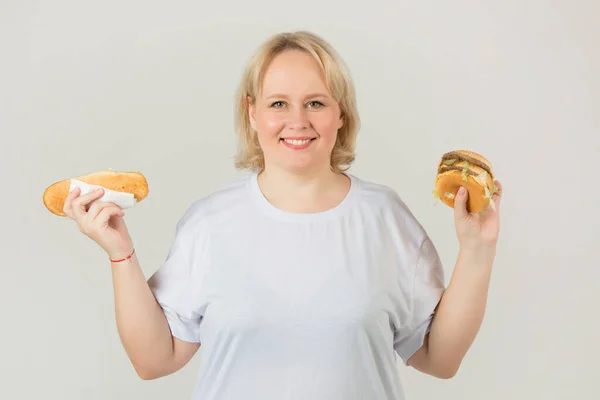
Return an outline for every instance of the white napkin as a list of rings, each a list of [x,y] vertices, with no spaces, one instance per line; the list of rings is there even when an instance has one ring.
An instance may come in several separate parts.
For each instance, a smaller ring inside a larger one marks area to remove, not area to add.
[[[127,193],[110,190],[103,187],[104,191],[104,195],[97,200],[102,201],[110,202],[114,203],[123,209],[132,208],[136,203],[135,196],[131,193]],[[81,191],[80,196],[86,194],[95,190],[103,186],[98,185],[93,185],[74,179],[70,179],[70,187],[69,192],[72,192],[75,188],[79,187]]]

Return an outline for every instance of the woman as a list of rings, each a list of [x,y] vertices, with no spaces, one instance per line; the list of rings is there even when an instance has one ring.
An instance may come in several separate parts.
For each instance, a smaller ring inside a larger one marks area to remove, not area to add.
[[[404,399],[396,367],[397,356],[411,367],[438,378],[450,378],[456,373],[479,328],[483,316],[498,233],[501,187],[495,196],[496,210],[488,209],[482,216],[467,213],[465,193],[456,198],[455,221],[460,251],[450,284],[445,288],[442,264],[430,237],[396,193],[388,187],[362,180],[344,171],[352,164],[359,122],[353,83],[340,57],[326,41],[308,31],[275,35],[261,46],[246,68],[237,98],[237,125],[240,139],[236,167],[250,170],[248,175],[193,203],[178,224],[175,238],[165,262],[146,282],[119,207],[97,201],[102,192],[80,196],[75,190],[66,201],[65,211],[83,231],[105,250],[112,263],[118,330],[126,351],[140,377],[148,380],[171,374],[183,367],[200,348],[200,369],[194,399]]]

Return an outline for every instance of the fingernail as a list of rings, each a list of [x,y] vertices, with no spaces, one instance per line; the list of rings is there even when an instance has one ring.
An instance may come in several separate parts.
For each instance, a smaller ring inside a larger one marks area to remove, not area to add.
[[[459,195],[461,195],[461,196],[465,194],[465,188],[461,186],[459,189]]]

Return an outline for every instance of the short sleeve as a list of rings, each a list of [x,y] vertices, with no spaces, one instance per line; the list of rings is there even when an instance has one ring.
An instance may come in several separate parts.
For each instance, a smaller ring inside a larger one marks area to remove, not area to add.
[[[199,330],[202,317],[201,296],[206,266],[203,263],[201,246],[204,241],[190,209],[183,218],[178,221],[174,240],[171,245],[165,261],[148,280],[149,286],[154,295],[164,312],[173,336],[187,342],[200,343]]]
[[[423,344],[426,334],[429,333],[434,313],[437,306],[445,289],[444,271],[440,257],[430,237],[426,236],[421,243],[415,265],[411,293],[408,298],[410,302],[408,322],[402,330],[396,330],[394,337],[394,348],[404,363],[407,366],[409,358],[417,352]]]

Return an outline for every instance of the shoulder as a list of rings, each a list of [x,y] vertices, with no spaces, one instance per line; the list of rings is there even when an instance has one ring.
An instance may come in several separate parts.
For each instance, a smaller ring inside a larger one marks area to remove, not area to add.
[[[389,185],[363,179],[353,175],[353,177],[358,186],[357,195],[358,204],[371,212],[384,219],[394,231],[401,231],[405,234],[409,234],[418,244],[424,239],[427,233],[413,211],[406,202],[399,192]]]
[[[399,193],[394,189],[392,187],[382,183],[378,183],[353,176],[358,187],[357,193],[359,202],[368,205],[375,210],[388,211],[412,217],[414,218],[413,213]]]
[[[388,206],[392,205],[399,207],[408,209],[408,208],[396,190],[385,184],[363,179],[353,174],[353,177],[358,186],[358,192],[363,201],[369,201],[375,204]]]
[[[207,228],[214,224],[224,219],[228,218],[242,208],[248,205],[249,185],[249,176],[247,175],[242,177],[228,182],[222,185],[212,192],[191,202],[177,223],[177,230],[195,231],[201,226]]]

